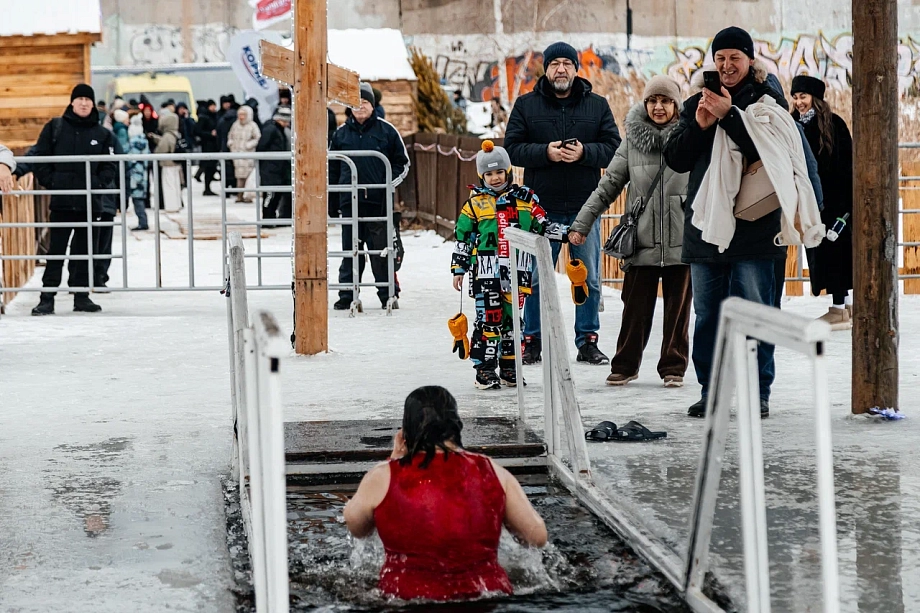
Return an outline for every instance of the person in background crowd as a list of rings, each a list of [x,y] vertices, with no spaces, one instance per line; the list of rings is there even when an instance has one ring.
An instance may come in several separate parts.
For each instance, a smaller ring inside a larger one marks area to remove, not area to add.
[[[181,102],[176,105],[176,113],[180,119],[180,133],[187,143],[189,147],[193,147],[196,143],[197,126],[195,121],[191,115],[189,109],[185,102]]]
[[[100,125],[94,106],[95,92],[89,84],[79,84],[72,90],[70,104],[61,117],[53,119],[44,126],[37,142],[30,153],[35,156],[80,156],[113,154],[116,146],[114,134]],[[91,188],[103,189],[112,187],[117,179],[117,162],[92,162],[90,166],[91,185],[87,186],[84,163],[40,163],[31,165],[38,183],[52,190],[77,190]],[[53,223],[84,223],[98,219],[102,204],[101,196],[92,196],[92,219],[87,219],[87,207],[85,195],[51,195],[49,220]],[[73,227],[51,227],[48,256],[65,256],[70,242],[70,256],[84,256],[88,254],[87,228]],[[71,260],[68,266],[70,287],[89,287],[89,260]],[[60,285],[63,268],[63,259],[47,259],[42,281],[44,288],[56,288]],[[74,294],[74,312],[98,312],[102,310],[100,306],[91,301],[87,292],[81,291]],[[42,292],[39,303],[32,311],[32,315],[49,315],[54,313],[55,292]]]
[[[131,231],[148,231],[148,221],[145,209],[148,205],[148,170],[149,162],[141,161],[132,161],[127,163],[126,171],[128,176],[128,194],[132,201],[135,213],[138,219],[138,225]],[[142,124],[142,115],[136,114],[130,118],[128,130],[129,143],[127,151],[131,154],[137,155],[150,153],[149,145]]]
[[[278,107],[271,120],[267,121],[263,126],[260,139],[256,148],[257,152],[291,152],[290,132],[291,118],[291,109],[287,107]],[[260,185],[265,186],[290,186],[292,177],[290,160],[259,160]],[[291,193],[274,192],[265,194],[262,215],[263,219],[290,219],[292,215],[291,206],[292,200]]]
[[[177,212],[182,208],[181,191],[181,175],[179,163],[172,160],[164,160],[159,162],[160,166],[160,180],[162,188],[160,192],[160,207],[169,212]],[[158,154],[171,154],[175,153],[180,134],[179,129],[179,116],[173,113],[166,112],[159,118],[159,129],[160,135],[156,137],[157,143],[153,153]]]
[[[0,192],[7,193],[12,192],[15,186],[15,180],[12,173],[16,170],[16,163],[11,150],[0,143]]]
[[[112,114],[114,120],[112,130],[120,146],[121,152],[124,153],[129,150],[129,138],[128,134],[129,116],[127,112],[118,108]]]
[[[609,165],[621,141],[609,104],[603,97],[592,93],[591,82],[577,76],[579,54],[571,45],[558,41],[544,51],[545,76],[541,77],[533,91],[517,99],[510,116],[504,142],[513,163],[524,168],[524,182],[540,195],[541,203],[551,222],[572,225],[582,207],[597,186],[603,169]],[[608,358],[598,347],[600,288],[600,229],[598,220],[591,228],[582,245],[570,245],[570,257],[582,261],[587,270],[588,299],[575,309],[575,344],[578,349],[577,361],[597,365],[608,364]],[[539,270],[535,270],[532,297],[525,302],[525,346],[523,360],[526,365],[541,362],[539,287]],[[558,257],[560,245],[552,244],[554,262]]]
[[[498,137],[504,134],[507,127],[508,119],[508,115],[507,111],[503,105],[500,98],[493,98],[491,101],[491,115],[490,126]]]
[[[250,98],[246,100],[245,105],[252,109],[252,119],[256,124],[257,126],[261,126],[264,122],[261,118],[259,111],[259,107],[258,100],[254,98]]]
[[[384,119],[386,118],[385,110],[381,103],[382,99],[382,93],[379,89],[371,87],[374,94],[374,107],[375,113],[379,118]]]
[[[148,144],[152,150],[156,145],[152,138],[152,135],[157,135],[159,127],[159,117],[151,104],[142,102],[139,107],[143,116],[142,124],[148,139]]]
[[[737,296],[762,304],[773,306],[775,291],[775,260],[785,260],[785,249],[776,245],[773,240],[780,231],[781,210],[774,211],[755,221],[736,220],[734,235],[728,248],[721,253],[718,247],[703,240],[701,230],[692,223],[694,211],[693,203],[712,159],[716,128],[721,128],[740,149],[749,165],[761,159],[740,114],[766,95],[772,97],[783,109],[789,109],[785,97],[766,83],[767,69],[755,60],[753,40],[747,32],[737,27],[729,27],[719,32],[712,41],[711,50],[721,80],[722,92],[717,93],[704,89],[687,100],[682,107],[679,123],[672,133],[663,153],[668,166],[677,173],[690,172],[687,199],[684,205],[684,235],[681,261],[690,264],[696,322],[693,341],[692,357],[701,391],[701,398],[687,410],[690,417],[705,417],[721,302],[730,296]],[[768,417],[770,391],[775,375],[772,345],[760,343],[758,349],[761,417]]]
[[[465,113],[468,107],[468,103],[467,99],[463,95],[462,90],[457,89],[459,90],[455,90],[453,100],[453,105],[461,110]]]
[[[129,107],[132,109],[139,109],[139,104],[138,100],[134,99],[130,99],[128,102]]]
[[[229,94],[220,98],[220,108],[218,111],[218,119],[222,118],[229,110],[235,110],[240,106],[236,103],[234,94]]]
[[[248,153],[255,152],[261,135],[259,127],[254,121],[252,108],[245,105],[239,108],[237,121],[233,124],[228,136],[228,148],[230,152],[239,153]],[[255,161],[251,159],[233,159],[234,174],[238,188],[244,188],[246,183],[255,166]],[[236,202],[253,202],[253,198],[250,193],[238,192]]]
[[[332,140],[335,132],[338,126],[336,116],[334,112],[331,108],[327,107],[327,146],[331,145]]]
[[[176,113],[176,104],[173,99],[169,99],[162,103],[160,111],[162,115],[162,113],[167,111],[174,114]]]
[[[408,173],[409,159],[402,138],[393,125],[375,115],[373,91],[368,83],[362,83],[360,87],[361,105],[334,134],[330,150],[335,151],[375,150],[383,153],[390,162],[394,186],[398,186]],[[371,252],[390,248],[395,237],[387,235],[387,223],[383,221],[360,221],[358,243]],[[387,217],[385,189],[361,189],[358,198],[358,217]],[[358,173],[358,182],[364,184],[381,184],[386,182],[385,167],[380,160],[369,157],[353,157],[353,161]],[[337,199],[329,197],[329,216],[352,216],[351,195],[342,191]],[[379,255],[369,255],[375,282],[384,283],[388,282],[388,269],[386,257]],[[330,177],[330,183],[345,185],[351,182],[351,172],[347,164],[338,163],[336,174]],[[353,277],[351,258],[343,258],[339,271],[339,283],[351,284]],[[353,297],[350,290],[340,290],[338,300],[333,305],[336,310],[349,310]],[[342,229],[343,251],[352,251],[352,227],[346,224]],[[376,288],[382,307],[386,308],[391,297],[387,285]],[[363,255],[359,260],[359,282],[363,273],[365,261]],[[395,288],[397,298],[399,291],[398,283]]]
[[[283,88],[279,90],[279,106],[290,107],[292,102],[290,89]]]
[[[344,508],[344,521],[355,538],[367,537],[376,529],[386,553],[378,587],[386,595],[408,600],[420,598],[439,601],[475,598],[487,593],[512,593],[512,586],[504,569],[499,565],[497,553],[503,525],[521,541],[534,547],[543,547],[548,539],[545,523],[532,506],[516,478],[489,457],[464,451],[461,437],[462,425],[455,398],[439,385],[417,388],[406,398],[401,429],[397,432],[389,461],[378,464],[364,476],[354,496]]]
[[[96,103],[96,108],[98,121],[101,125],[105,120],[108,113],[107,108],[106,102],[103,100],[98,100]]]
[[[818,171],[826,199],[821,218],[827,229],[832,229],[839,219],[845,224],[834,241],[827,238],[814,248],[806,250],[809,266],[811,291],[816,297],[823,289],[833,297],[833,303],[827,313],[820,318],[830,324],[833,330],[849,330],[852,326],[852,302],[849,293],[853,286],[853,253],[852,240],[853,188],[852,139],[845,121],[835,113],[824,99],[826,87],[823,81],[813,77],[801,75],[794,78],[792,84],[793,116],[804,129],[810,149],[817,159]]]
[[[214,100],[209,100],[203,105],[198,108],[198,123],[196,127],[196,135],[201,147],[202,153],[217,153],[220,149],[216,128],[216,114],[217,106]],[[208,196],[217,195],[210,189],[218,169],[218,162],[214,160],[200,160],[196,179],[201,180],[200,175],[204,175],[204,190],[203,195]]]
[[[608,209],[628,184],[627,203],[637,217],[636,251],[620,265],[625,272],[621,295],[624,305],[616,353],[611,362],[611,372],[606,381],[607,385],[622,386],[637,378],[643,354],[651,333],[660,280],[664,298],[663,335],[658,371],[665,387],[680,387],[689,362],[689,323],[692,298],[689,267],[681,262],[683,204],[687,191],[688,175],[676,173],[667,168],[661,152],[676,125],[681,99],[679,84],[667,76],[656,75],[648,81],[643,94],[643,101],[632,108],[625,119],[627,138],[623,140],[595,191],[583,206],[571,228],[568,241],[575,245],[582,245],[602,213]],[[641,216],[635,208],[639,198],[646,204]]]
[[[219,112],[216,130],[220,152],[229,152],[228,143],[228,139],[229,133],[232,127],[237,120],[237,107],[232,95],[227,97],[229,101],[222,104],[222,111]],[[233,170],[234,164],[229,160],[225,160],[221,172],[225,187],[235,187],[236,184]],[[223,105],[230,105],[224,108]]]

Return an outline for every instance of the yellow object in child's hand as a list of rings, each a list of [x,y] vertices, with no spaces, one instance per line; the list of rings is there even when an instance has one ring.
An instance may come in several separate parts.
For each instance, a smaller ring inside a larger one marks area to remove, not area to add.
[[[569,260],[566,266],[566,272],[572,284],[571,289],[573,301],[576,305],[581,305],[585,303],[589,294],[589,289],[586,283],[587,277],[587,270],[583,262],[579,259]]]
[[[462,360],[466,360],[469,356],[470,350],[470,345],[468,337],[468,319],[463,313],[459,313],[452,318],[448,320],[448,326],[451,333],[453,335],[454,341],[452,352],[458,353],[458,357]]]

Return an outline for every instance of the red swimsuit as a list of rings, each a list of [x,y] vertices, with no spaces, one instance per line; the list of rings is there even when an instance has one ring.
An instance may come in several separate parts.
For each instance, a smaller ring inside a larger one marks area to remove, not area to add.
[[[425,469],[418,468],[426,454],[417,453],[411,465],[402,466],[395,460],[389,461],[390,481],[388,492],[374,514],[377,529],[386,551],[386,558],[380,574],[379,588],[386,594],[408,600],[419,598],[442,600],[474,598],[486,592],[513,593],[510,581],[497,560],[497,551],[505,509],[505,495],[501,484],[488,458],[479,454],[450,452],[447,456],[439,453]]]

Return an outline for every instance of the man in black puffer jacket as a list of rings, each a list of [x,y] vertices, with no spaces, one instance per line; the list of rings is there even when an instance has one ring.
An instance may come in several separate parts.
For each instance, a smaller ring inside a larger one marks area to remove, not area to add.
[[[272,118],[263,124],[260,139],[256,149],[257,152],[291,152],[291,145],[289,131],[292,116],[290,107],[279,106],[275,112]],[[291,162],[288,158],[284,160],[262,160],[258,161],[260,184],[267,187],[290,186],[292,178]],[[290,219],[292,215],[292,193],[275,192],[270,194],[265,194],[266,198],[263,207],[262,215],[263,219]]]
[[[544,51],[545,76],[541,77],[533,91],[518,98],[512,110],[506,130],[504,144],[513,164],[524,167],[524,183],[534,190],[550,221],[566,225],[574,222],[582,206],[596,189],[603,169],[608,166],[622,141],[608,103],[603,97],[592,93],[590,82],[577,76],[578,56],[574,47],[558,41]],[[593,364],[606,364],[609,360],[598,348],[600,288],[600,221],[597,221],[581,246],[570,245],[570,255],[583,261],[588,273],[588,299],[576,308],[575,325],[575,343],[578,348],[578,361]],[[532,364],[541,360],[539,291],[538,273],[535,269],[532,286],[532,297],[524,303],[524,364]],[[561,243],[551,243],[554,262],[558,257]]]
[[[744,125],[741,112],[765,96],[773,97],[783,108],[789,109],[785,98],[766,82],[767,73],[763,66],[755,63],[753,40],[747,32],[737,27],[730,27],[718,33],[712,43],[712,53],[722,84],[722,95],[705,90],[687,99],[681,112],[679,124],[672,133],[664,152],[668,166],[676,172],[690,172],[687,199],[684,206],[685,215],[682,260],[690,265],[696,319],[692,351],[692,356],[699,383],[702,387],[701,400],[690,407],[688,415],[703,418],[708,392],[721,302],[730,296],[737,296],[766,305],[773,305],[774,289],[774,261],[785,259],[785,248],[774,245],[774,238],[780,231],[781,210],[777,210],[753,222],[737,219],[734,235],[728,249],[720,253],[718,247],[703,240],[701,230],[692,224],[693,204],[702,181],[710,165],[716,129],[721,127],[740,149],[748,164],[758,161],[760,157]],[[774,378],[773,346],[761,343],[758,349],[760,381],[761,417],[768,417],[770,389]]]
[[[377,151],[384,154],[390,162],[394,187],[398,186],[408,173],[409,163],[407,152],[401,136],[392,124],[377,116],[374,111],[375,98],[369,84],[361,83],[361,108],[352,111],[345,123],[336,130],[330,147],[330,151]],[[359,226],[359,247],[373,251],[391,248],[395,237],[387,236],[387,221],[360,221]],[[358,188],[358,216],[362,217],[386,217],[386,190]],[[357,171],[359,184],[386,184],[385,164],[375,157],[351,157]],[[337,201],[333,195],[329,200],[330,215],[336,217],[340,214],[347,218],[352,216],[351,192],[341,192]],[[388,268],[386,256],[369,255],[375,282],[385,284],[388,280]],[[346,163],[331,164],[330,183],[345,185],[351,184],[351,171]],[[339,270],[339,283],[352,284],[353,271],[351,258],[344,258]],[[351,290],[339,290],[339,299],[334,305],[335,310],[349,309],[353,298]],[[352,226],[342,225],[343,251],[352,251]],[[390,295],[386,286],[376,288],[382,306],[386,308]],[[359,256],[359,281],[363,274],[365,259]],[[400,290],[396,285],[396,297]]]
[[[60,118],[55,118],[46,124],[30,154],[37,156],[80,156],[113,154],[116,146],[114,134],[99,124],[94,105],[95,96],[92,87],[86,84],[79,84],[72,90],[71,103]],[[32,169],[40,184],[52,190],[77,190],[86,188],[86,169],[83,163],[37,163],[32,165]],[[87,256],[87,231],[85,227],[52,227],[50,231],[49,256],[64,256],[70,240],[70,256]],[[52,195],[50,203],[50,222],[87,222],[86,196],[82,195]],[[92,162],[90,166],[91,189],[110,188],[115,185],[118,167],[116,162]],[[89,287],[89,268],[87,260],[70,261],[70,286],[75,287]],[[48,259],[43,277],[43,287],[56,288],[60,285],[63,267],[63,259]],[[42,292],[39,305],[32,310],[33,315],[53,315],[55,292]],[[75,293],[74,311],[97,312],[102,308],[89,299],[88,292]],[[98,220],[107,204],[105,195],[92,197],[92,219]]]

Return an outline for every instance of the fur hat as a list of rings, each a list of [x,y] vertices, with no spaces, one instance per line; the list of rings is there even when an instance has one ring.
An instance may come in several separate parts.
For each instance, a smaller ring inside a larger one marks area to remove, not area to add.
[[[574,63],[576,70],[579,68],[578,54],[575,48],[565,42],[559,41],[548,46],[543,52],[544,62],[543,64],[545,72],[549,65],[553,60],[561,58],[569,59]]]
[[[647,83],[643,93],[643,100],[647,100],[651,97],[657,95],[664,96],[671,99],[678,105],[681,101],[681,93],[678,84],[670,77],[663,75],[654,75]]]
[[[793,78],[791,89],[791,95],[798,93],[804,93],[809,94],[816,98],[823,100],[826,90],[826,84],[820,79],[806,75],[800,75]]]
[[[129,119],[128,113],[120,108],[114,111],[113,116],[113,120],[118,123],[126,124]]]
[[[128,130],[129,137],[131,137],[144,134],[143,125],[143,118],[142,114],[138,113],[130,118]]]
[[[755,59],[753,39],[747,31],[735,26],[731,26],[720,31],[713,39],[711,49],[713,56],[719,51],[729,49],[736,49],[741,51],[746,54],[749,58]]]
[[[486,172],[496,170],[505,170],[510,176],[511,170],[511,163],[510,158],[507,152],[503,147],[495,146],[492,140],[484,140],[481,145],[481,151],[477,153],[476,160],[477,173],[481,179]]]

